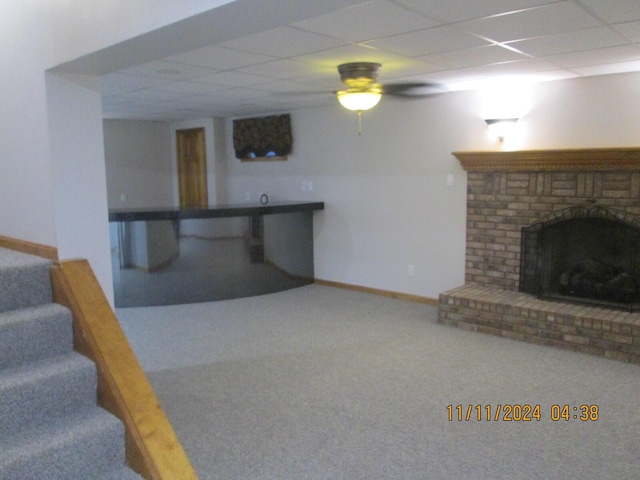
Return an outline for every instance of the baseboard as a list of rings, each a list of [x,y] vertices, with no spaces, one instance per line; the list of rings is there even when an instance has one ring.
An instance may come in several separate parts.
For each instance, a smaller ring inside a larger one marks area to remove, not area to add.
[[[58,253],[57,248],[27,241],[4,236],[0,236],[0,247],[1,247],[41,257],[51,260],[56,261],[58,260]]]
[[[362,292],[366,293],[409,301],[437,306],[439,303],[438,299],[403,293],[369,287],[361,286],[326,280],[318,279],[316,278],[314,283],[327,286]]]

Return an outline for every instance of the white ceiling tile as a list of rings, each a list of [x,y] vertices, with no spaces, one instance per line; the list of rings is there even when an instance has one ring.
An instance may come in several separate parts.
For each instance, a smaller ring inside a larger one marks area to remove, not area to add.
[[[263,96],[264,96],[264,92],[252,88],[244,87],[235,87],[233,88],[228,88],[221,92],[216,93],[212,95],[206,96],[210,99],[214,101],[220,101],[225,100],[236,101],[244,98],[253,101],[257,100]]]
[[[605,75],[640,71],[640,60],[626,61],[628,62],[611,63],[573,68],[572,70],[584,76]]]
[[[148,100],[139,100],[117,96],[108,96],[102,98],[102,107],[104,111],[115,112],[115,111],[138,110],[143,110],[150,106]]]
[[[163,61],[155,61],[128,68],[119,72],[120,73],[130,75],[137,75],[172,81],[176,81],[190,79],[195,77],[208,75],[215,71],[209,68],[190,65],[186,65]]]
[[[410,81],[432,81],[444,84],[447,89],[472,88],[497,76],[518,76],[537,81],[635,71],[640,71],[640,50],[634,43],[640,43],[640,0],[351,0],[336,2],[309,2],[308,20],[297,14],[293,25],[285,12],[270,12],[268,2],[254,2],[255,15],[268,17],[269,30],[154,61],[102,77],[103,109],[106,117],[169,120],[210,116],[235,116],[336,102],[331,92],[342,87],[336,66],[344,62],[369,61],[383,64],[379,80],[382,84]],[[339,6],[331,14],[330,4]]]
[[[190,95],[184,93],[176,92],[162,91],[154,89],[143,89],[121,95],[125,98],[142,100],[157,101],[161,102],[168,101],[185,98]]]
[[[351,44],[346,46],[332,49],[307,55],[296,56],[296,60],[313,64],[323,68],[316,73],[320,74],[323,72],[333,74],[337,72],[336,67],[341,63],[358,61],[365,62],[372,62],[383,63],[383,69],[385,64],[395,61],[404,60],[401,56],[375,48],[360,44]]]
[[[255,89],[259,91],[287,93],[294,93],[302,95],[325,95],[330,94],[335,89],[331,88],[320,88],[310,84],[302,82],[284,81],[274,82],[266,83],[255,86]]]
[[[101,77],[102,93],[104,95],[112,95],[157,86],[168,82],[168,80],[148,77],[144,77],[136,75],[129,75],[118,73],[113,73]]]
[[[444,70],[446,71],[439,72],[429,75],[429,80],[437,84],[440,84],[451,90],[462,90],[478,88],[477,84],[485,79],[484,73],[468,70]]]
[[[189,52],[169,57],[165,60],[177,63],[203,67],[207,67],[218,70],[227,70],[265,62],[273,60],[275,57],[236,50],[214,46],[199,49]]]
[[[632,42],[640,43],[640,21],[631,22],[618,24],[614,25],[614,28],[621,33]]]
[[[294,26],[306,30],[355,42],[365,41],[388,36],[408,31],[434,26],[438,23],[386,0],[378,0],[347,8],[292,24]]]
[[[281,27],[222,43],[221,46],[280,58],[284,58],[296,56],[336,47],[345,44],[345,41],[289,27]]]
[[[381,77],[385,80],[417,75],[423,75],[444,70],[443,66],[420,59],[404,58],[398,58],[400,59],[388,61],[384,63],[382,68]]]
[[[508,45],[530,55],[537,56],[543,56],[610,47],[623,45],[629,42],[621,35],[609,27],[597,27],[591,28],[517,41],[508,43]]]
[[[603,25],[599,21],[585,10],[570,2],[561,2],[553,4],[503,15],[495,16],[463,23],[460,27],[467,31],[498,42],[505,42],[547,35]]]
[[[272,81],[272,79],[268,77],[258,76],[235,71],[223,71],[204,77],[200,77],[196,79],[198,83],[210,84],[224,86],[231,86],[235,87],[246,86]]]
[[[154,88],[154,90],[162,91],[175,92],[182,92],[186,94],[201,94],[211,92],[214,87],[211,84],[201,83],[190,81],[181,81],[177,82],[166,83],[161,85]]]
[[[265,76],[274,78],[287,79],[306,76],[313,73],[313,67],[306,63],[289,59],[281,59],[238,69],[236,70],[239,72],[255,75]]]
[[[640,47],[633,45],[614,47],[568,54],[556,55],[545,57],[545,59],[563,68],[570,68],[626,62],[640,60]]]
[[[395,2],[443,23],[451,23],[463,21],[516,11],[552,3],[558,0],[482,0],[478,1],[458,0],[395,0]]]
[[[640,2],[637,0],[579,0],[584,5],[592,12],[604,21],[608,23],[614,23],[640,20]]]
[[[489,43],[474,36],[470,35],[454,26],[445,26],[421,30],[377,40],[370,42],[366,42],[366,44],[374,47],[392,52],[397,54],[415,57],[487,45]]]
[[[520,60],[527,58],[523,55],[498,45],[491,45],[477,48],[461,50],[439,54],[420,57],[423,60],[450,68],[462,68],[472,66],[505,62]]]
[[[487,78],[494,77],[516,76],[525,77],[541,72],[557,70],[558,68],[552,64],[540,59],[529,59],[519,61],[479,66],[461,69],[458,71]]]

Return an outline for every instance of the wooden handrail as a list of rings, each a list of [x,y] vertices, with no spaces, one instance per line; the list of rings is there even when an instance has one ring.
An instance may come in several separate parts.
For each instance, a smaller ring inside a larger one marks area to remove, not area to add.
[[[92,270],[86,259],[57,262],[52,269],[52,282],[55,301],[71,309],[74,321],[74,348],[95,362],[98,372],[98,404],[122,420],[125,425],[126,451],[127,465],[148,480],[179,480],[198,479],[160,404]]]
[[[53,261],[58,260],[58,250],[54,247],[48,246],[4,236],[0,236],[0,247],[2,247],[13,250],[42,257]]]

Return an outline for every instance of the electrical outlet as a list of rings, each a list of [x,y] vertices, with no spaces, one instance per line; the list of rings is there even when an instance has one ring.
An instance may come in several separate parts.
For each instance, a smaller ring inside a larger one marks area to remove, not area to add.
[[[307,191],[313,191],[313,183],[312,181],[308,181],[307,184]]]
[[[410,265],[412,264],[408,265],[408,275],[410,276],[414,276],[415,272],[415,268],[414,265]]]
[[[306,181],[302,181],[301,184],[301,190],[303,191],[307,191],[307,183]]]
[[[246,192],[245,195],[245,199],[248,203],[251,200],[251,196],[249,192]]]

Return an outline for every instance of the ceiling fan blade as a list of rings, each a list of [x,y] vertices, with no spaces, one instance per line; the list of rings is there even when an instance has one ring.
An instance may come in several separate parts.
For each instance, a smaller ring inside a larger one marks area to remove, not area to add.
[[[382,86],[384,95],[398,96],[403,97],[427,97],[441,94],[447,91],[445,87],[439,84],[423,82],[407,82],[405,83],[400,83],[386,84]]]
[[[334,94],[335,92],[324,90],[299,90],[297,91],[292,91],[284,92],[286,91],[278,92],[273,92],[273,95],[282,96],[286,96],[290,97],[295,96],[326,96]]]

